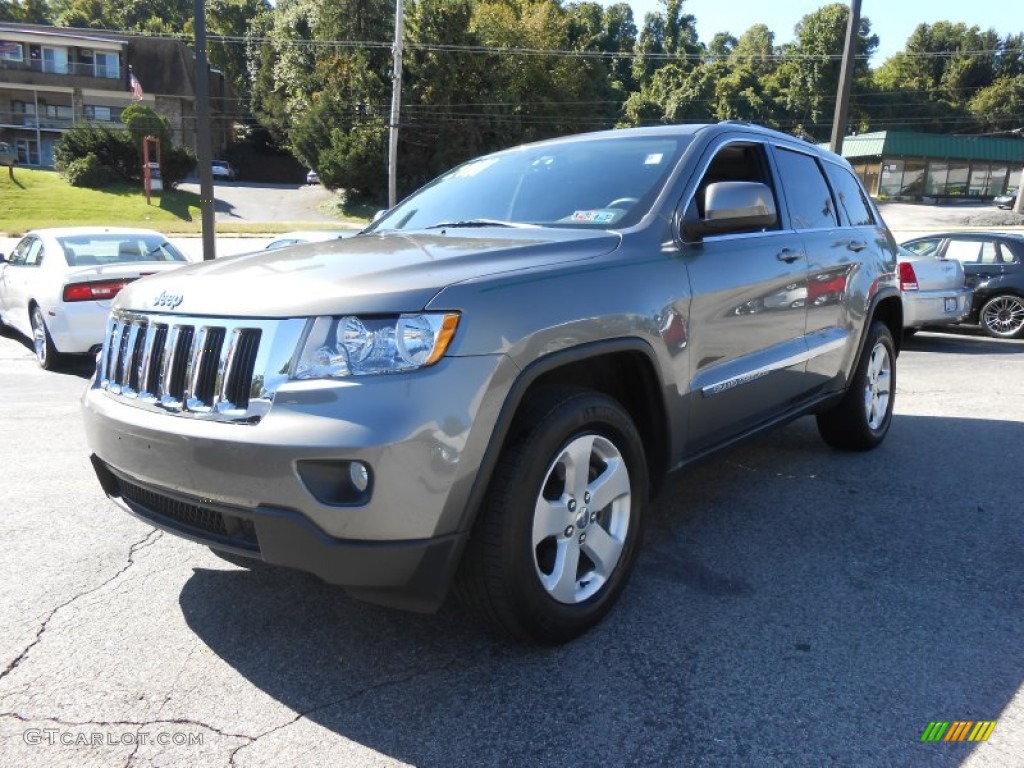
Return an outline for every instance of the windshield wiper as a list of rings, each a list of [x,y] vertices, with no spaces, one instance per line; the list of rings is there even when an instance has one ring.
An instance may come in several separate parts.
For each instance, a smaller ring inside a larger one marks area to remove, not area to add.
[[[537,228],[537,225],[482,218],[475,219],[457,220],[439,223],[425,228],[427,229],[470,228],[494,227],[513,228]]]

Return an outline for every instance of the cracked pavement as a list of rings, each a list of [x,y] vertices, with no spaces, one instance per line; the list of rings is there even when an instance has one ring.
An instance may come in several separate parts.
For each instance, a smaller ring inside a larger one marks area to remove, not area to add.
[[[86,382],[84,369],[54,375],[38,369],[25,342],[0,334],[0,531],[0,765],[25,767],[138,766],[566,766],[1003,766],[1024,764],[1024,592],[1021,423],[1024,419],[1024,343],[922,332],[899,359],[896,422],[881,450],[851,456],[827,450],[807,418],[672,477],[650,510],[646,543],[624,599],[601,627],[563,649],[527,649],[490,636],[452,604],[436,615],[405,614],[358,603],[312,577],[271,568],[241,570],[204,549],[135,521],[104,498],[89,466],[77,399]],[[998,720],[985,744],[920,744],[923,728],[937,719]]]

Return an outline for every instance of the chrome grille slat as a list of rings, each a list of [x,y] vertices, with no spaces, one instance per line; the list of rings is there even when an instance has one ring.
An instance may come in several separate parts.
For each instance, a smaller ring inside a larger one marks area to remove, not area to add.
[[[277,387],[287,379],[288,362],[305,324],[304,320],[257,320],[244,323],[227,319],[180,316],[119,310],[112,314],[100,362],[98,385],[110,394],[136,406],[176,415],[227,421],[254,423],[267,412]],[[260,348],[264,341],[269,341],[268,348]]]

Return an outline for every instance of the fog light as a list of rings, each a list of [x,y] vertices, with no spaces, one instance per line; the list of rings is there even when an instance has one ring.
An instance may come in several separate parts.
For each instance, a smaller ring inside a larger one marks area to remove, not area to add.
[[[350,480],[354,489],[360,493],[365,492],[369,485],[369,471],[366,465],[359,461],[352,461],[349,466]]]

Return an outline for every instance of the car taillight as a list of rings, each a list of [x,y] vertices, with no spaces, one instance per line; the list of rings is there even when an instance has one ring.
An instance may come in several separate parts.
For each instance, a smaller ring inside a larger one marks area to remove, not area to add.
[[[88,301],[99,301],[111,299],[122,289],[132,281],[131,279],[122,279],[84,283],[77,283],[65,285],[63,292],[63,298],[64,302]]]
[[[906,291],[915,291],[919,288],[915,271],[911,262],[900,262],[899,267],[900,289]]]

